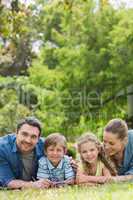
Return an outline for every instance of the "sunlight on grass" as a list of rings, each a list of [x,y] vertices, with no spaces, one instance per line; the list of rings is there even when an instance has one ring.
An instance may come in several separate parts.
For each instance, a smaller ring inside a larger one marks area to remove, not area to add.
[[[133,185],[131,184],[124,184],[120,183],[122,184],[112,184],[103,186],[93,187],[89,187],[85,186],[79,187],[78,186],[68,187],[56,189],[42,190],[29,189],[21,190],[6,190],[0,191],[0,199],[3,200],[120,200],[131,200],[133,196]]]

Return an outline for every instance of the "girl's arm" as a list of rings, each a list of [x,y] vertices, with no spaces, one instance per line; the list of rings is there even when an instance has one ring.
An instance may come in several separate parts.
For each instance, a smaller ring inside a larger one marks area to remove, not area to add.
[[[74,184],[75,182],[74,178],[70,178],[72,179],[65,180],[64,183],[70,185]]]
[[[104,176],[111,177],[111,174],[109,170],[105,167],[103,167],[102,172],[103,177]]]
[[[107,176],[91,176],[83,174],[83,172],[79,171],[77,171],[76,178],[76,184],[80,184],[91,183],[98,184],[96,183],[102,184],[106,182],[107,182],[108,178]]]

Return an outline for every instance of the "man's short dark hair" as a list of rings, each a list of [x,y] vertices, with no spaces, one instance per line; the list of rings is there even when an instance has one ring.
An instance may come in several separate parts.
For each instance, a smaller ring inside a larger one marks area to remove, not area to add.
[[[19,130],[24,124],[27,124],[31,126],[37,127],[39,131],[39,137],[41,134],[41,125],[40,121],[36,118],[32,116],[33,117],[27,117],[21,120],[17,125],[17,134]]]

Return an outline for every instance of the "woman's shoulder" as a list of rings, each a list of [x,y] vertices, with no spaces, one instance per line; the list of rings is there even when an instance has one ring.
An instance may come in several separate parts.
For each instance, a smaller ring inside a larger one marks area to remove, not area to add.
[[[133,138],[133,129],[129,129],[131,130],[128,130],[128,136],[131,138]]]
[[[128,144],[133,147],[133,129],[132,129],[128,131]]]

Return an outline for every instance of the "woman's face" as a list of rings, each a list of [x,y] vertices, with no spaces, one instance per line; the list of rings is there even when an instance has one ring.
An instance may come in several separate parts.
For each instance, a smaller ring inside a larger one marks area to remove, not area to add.
[[[103,135],[103,141],[106,153],[108,154],[106,155],[113,156],[123,152],[123,151],[125,147],[125,145],[126,143],[124,138],[123,140],[119,138],[117,134],[114,134],[110,132],[106,132],[106,130]]]

